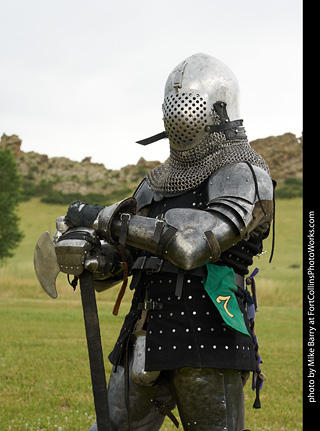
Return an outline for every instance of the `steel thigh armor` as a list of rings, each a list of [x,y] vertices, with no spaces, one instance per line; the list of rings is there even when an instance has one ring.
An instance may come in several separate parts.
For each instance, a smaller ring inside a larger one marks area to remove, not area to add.
[[[118,366],[116,371],[111,374],[108,391],[109,407],[113,431],[155,431],[160,430],[164,418],[152,400],[156,400],[172,409],[175,405],[174,398],[177,402],[180,418],[185,431],[241,431],[244,427],[244,410],[243,377],[241,372],[232,370],[221,370],[205,368],[201,369],[193,368],[182,368],[165,374],[166,376],[159,385],[151,387],[143,387],[136,385],[129,376],[128,394],[125,390],[127,382],[124,367]],[[97,431],[96,424],[88,431]],[[128,406],[126,400],[131,400]]]
[[[108,397],[110,417],[112,426],[111,431],[155,431],[160,430],[165,417],[159,410],[159,405],[163,405],[167,406],[171,409],[175,407],[174,399],[172,395],[169,381],[164,380],[158,385],[141,387],[134,383],[131,377],[131,360],[129,363],[128,375],[125,367],[118,365],[111,374],[108,387]],[[97,431],[96,424],[91,427],[89,431]]]
[[[245,414],[242,373],[234,370],[221,370],[205,368],[201,369],[191,368],[183,368],[173,372],[173,388],[177,403],[180,416],[184,430],[193,431],[241,431],[244,427],[244,418]]]

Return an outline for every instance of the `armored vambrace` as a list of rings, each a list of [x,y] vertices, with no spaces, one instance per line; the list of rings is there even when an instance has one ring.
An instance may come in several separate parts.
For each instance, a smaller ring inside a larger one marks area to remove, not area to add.
[[[151,218],[135,214],[137,201],[133,198],[129,198],[102,210],[95,221],[94,226],[98,234],[104,238],[111,244],[115,243],[126,244],[149,252],[185,270],[193,269],[210,261],[214,262],[218,260],[221,253],[251,233],[267,230],[272,219],[272,206],[273,188],[270,176],[260,168],[248,166],[245,162],[224,166],[213,174],[208,182],[208,203],[205,210],[176,208],[168,210],[162,218]]]

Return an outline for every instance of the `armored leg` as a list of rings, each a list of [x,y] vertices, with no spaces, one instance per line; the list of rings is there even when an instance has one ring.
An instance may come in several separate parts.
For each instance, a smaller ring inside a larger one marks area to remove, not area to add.
[[[126,369],[122,366],[118,366],[116,370],[111,373],[108,389],[108,397],[110,416],[112,427],[111,431],[159,431],[165,417],[161,411],[163,406],[168,406],[170,410],[176,406],[172,396],[170,387],[166,380],[158,384],[150,387],[144,387],[136,385],[131,378],[130,372],[126,376]],[[97,431],[96,425],[93,425],[89,431]]]
[[[242,377],[240,372],[231,370],[201,369],[189,368],[182,368],[174,372],[173,377],[173,386],[176,398],[180,416],[185,431],[241,431],[244,427],[244,401]]]

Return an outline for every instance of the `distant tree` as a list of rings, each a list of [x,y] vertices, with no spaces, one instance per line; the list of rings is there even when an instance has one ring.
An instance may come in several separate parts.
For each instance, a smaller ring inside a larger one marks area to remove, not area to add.
[[[19,198],[20,178],[15,160],[13,155],[9,149],[0,149],[0,264],[4,258],[13,256],[13,250],[16,248],[23,237],[23,233],[19,229],[19,219],[16,213],[17,206],[19,202]]]

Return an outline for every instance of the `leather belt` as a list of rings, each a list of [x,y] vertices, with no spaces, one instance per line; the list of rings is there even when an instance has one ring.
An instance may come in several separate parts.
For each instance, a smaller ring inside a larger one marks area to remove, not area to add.
[[[149,257],[145,256],[141,256],[137,258],[132,267],[133,277],[130,287],[132,290],[137,286],[140,280],[142,270],[143,271],[150,275],[156,273],[162,272],[171,273],[177,274],[177,278],[175,294],[177,297],[181,297],[182,292],[183,280],[185,275],[192,275],[202,277],[207,277],[207,271],[205,265],[188,271],[186,271],[174,265],[169,262],[154,256]]]
[[[207,271],[205,265],[193,269],[188,271],[182,269],[176,266],[169,262],[154,256],[149,257],[145,256],[141,256],[137,258],[132,267],[133,277],[130,288],[133,289],[138,285],[141,276],[141,272],[145,272],[150,275],[155,273],[164,272],[177,274],[177,279],[175,295],[181,297],[183,281],[185,275],[192,275],[202,277],[202,278],[207,276]],[[246,285],[245,278],[239,274],[235,273],[235,282],[237,286],[242,289],[246,289]]]
[[[152,256],[150,257],[142,256],[137,258],[132,267],[132,270],[141,270],[151,274],[160,272],[178,273],[182,271],[186,274],[194,275],[204,277],[208,274],[207,273],[205,266],[203,266],[187,271],[183,270],[169,262],[161,259],[157,257]]]

